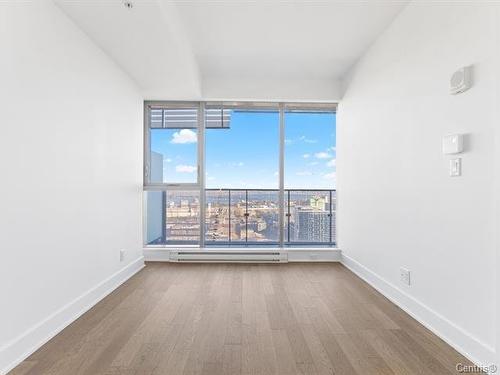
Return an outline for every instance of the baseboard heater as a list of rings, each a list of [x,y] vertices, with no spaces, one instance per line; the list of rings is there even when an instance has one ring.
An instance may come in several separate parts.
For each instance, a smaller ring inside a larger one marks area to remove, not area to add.
[[[222,262],[247,263],[282,263],[288,261],[287,253],[284,251],[261,251],[257,252],[241,251],[226,251],[228,250],[220,251],[179,251],[171,250],[169,258],[171,262]]]

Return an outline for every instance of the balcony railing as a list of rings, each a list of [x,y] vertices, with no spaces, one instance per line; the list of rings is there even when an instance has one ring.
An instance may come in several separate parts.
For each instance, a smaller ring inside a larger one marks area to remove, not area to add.
[[[251,245],[279,245],[280,234],[279,217],[279,190],[265,189],[205,189],[205,246]],[[284,229],[284,246],[319,245],[334,246],[336,242],[336,190],[293,190],[285,189],[284,194],[284,215],[283,219]],[[148,239],[147,244],[199,244],[200,229],[199,224],[199,193],[172,191],[168,192],[148,192],[157,196],[148,196]],[[161,233],[157,230],[155,235],[149,235],[151,225],[161,228]],[[156,223],[149,223],[151,216],[156,217]],[[152,206],[160,206],[155,210]]]

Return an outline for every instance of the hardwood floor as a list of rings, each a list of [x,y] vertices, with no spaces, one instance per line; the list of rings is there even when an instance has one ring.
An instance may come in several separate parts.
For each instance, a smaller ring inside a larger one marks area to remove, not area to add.
[[[71,374],[106,375],[246,374],[309,374],[313,375],[384,374],[453,374],[457,363],[471,363],[341,265],[336,263],[312,264],[187,264],[151,263],[145,268],[37,351],[10,373],[18,375],[64,375]]]

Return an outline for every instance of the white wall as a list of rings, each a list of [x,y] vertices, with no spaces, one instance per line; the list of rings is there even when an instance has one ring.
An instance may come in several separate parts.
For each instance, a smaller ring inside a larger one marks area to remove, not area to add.
[[[144,97],[153,100],[188,100],[199,99],[201,95],[200,71],[189,41],[178,13],[176,4],[170,0],[151,0],[134,2],[133,10],[123,6],[123,1],[93,1],[53,0],[57,5],[99,46],[131,76],[139,86]]]
[[[340,104],[338,118],[338,142],[339,240],[346,264],[367,279],[470,358],[483,363],[491,363],[496,340],[495,333],[496,278],[495,199],[499,195],[495,188],[495,132],[499,125],[495,110],[499,103],[495,91],[498,48],[494,30],[498,21],[497,6],[483,2],[454,3],[414,1],[405,9],[358,63],[351,75],[344,98]],[[449,133],[466,133],[466,149],[463,155],[463,176],[455,179],[448,176],[448,157],[441,153],[441,137]],[[449,78],[456,69],[469,64],[474,64],[474,88],[454,97],[448,93]],[[404,286],[399,279],[399,269],[402,265],[412,271],[412,287]]]
[[[281,101],[302,102],[306,101],[313,102],[333,102],[338,101],[341,97],[341,87],[340,82],[336,80],[314,79],[303,79],[277,78],[275,79],[258,77],[247,77],[241,75],[239,76],[226,77],[208,76],[203,78],[202,85],[202,95],[204,100],[231,100],[254,101]]]
[[[0,177],[0,293],[2,305],[0,312],[0,373],[12,365],[80,312],[82,308],[95,301],[142,265],[141,250],[142,100],[132,82],[50,1],[41,0],[34,2],[1,2],[0,7]],[[119,262],[119,249],[127,249],[125,261]]]

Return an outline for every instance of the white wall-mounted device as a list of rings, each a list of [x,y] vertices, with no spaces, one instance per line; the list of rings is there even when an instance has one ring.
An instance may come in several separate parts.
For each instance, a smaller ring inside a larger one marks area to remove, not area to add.
[[[469,89],[472,85],[472,66],[466,66],[456,71],[452,76],[450,80],[450,94],[458,94],[463,92]]]
[[[400,270],[400,278],[401,282],[409,286],[411,285],[410,271],[408,269],[401,267]]]
[[[450,159],[449,164],[449,173],[451,177],[456,177],[461,176],[462,171],[460,170],[462,169],[461,162],[461,158],[457,158],[453,159]]]
[[[463,134],[452,134],[443,137],[442,146],[442,150],[443,154],[454,154],[461,153],[463,150]]]

